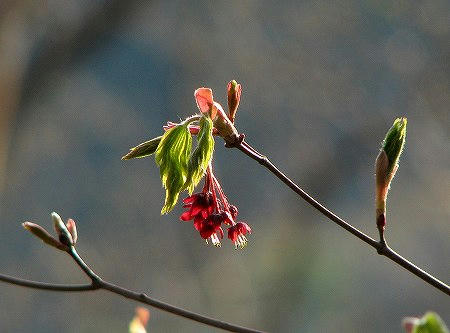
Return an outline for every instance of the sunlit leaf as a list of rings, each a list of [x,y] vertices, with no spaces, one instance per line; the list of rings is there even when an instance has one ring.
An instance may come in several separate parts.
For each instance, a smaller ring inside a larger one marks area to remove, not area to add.
[[[166,131],[161,140],[155,152],[155,160],[160,169],[160,175],[163,186],[166,190],[165,202],[160,214],[165,214],[171,211],[177,202],[179,194],[184,188],[188,174],[188,163],[191,152],[192,144],[192,138],[187,123],[183,123],[172,128]]]
[[[199,132],[197,136],[198,144],[191,156],[189,161],[188,168],[188,178],[185,185],[189,192],[191,194],[197,185],[204,175],[213,155],[214,147],[214,140],[212,133],[213,123],[209,117],[203,117],[200,121],[200,128]]]

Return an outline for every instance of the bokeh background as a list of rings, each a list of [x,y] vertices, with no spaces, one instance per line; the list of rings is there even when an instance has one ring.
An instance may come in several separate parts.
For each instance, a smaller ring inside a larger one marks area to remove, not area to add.
[[[164,301],[231,322],[273,332],[401,332],[401,318],[434,310],[450,322],[450,299],[385,258],[317,213],[256,163],[236,150],[228,150],[217,140],[214,167],[231,201],[239,207],[240,215],[253,229],[248,248],[239,252],[226,240],[220,250],[205,244],[190,224],[179,222],[180,204],[169,216],[159,216],[164,194],[153,158],[122,162],[120,158],[132,146],[162,133],[162,126],[167,120],[176,121],[197,112],[192,91],[201,86],[213,87],[215,98],[225,105],[226,83],[233,78],[242,83],[243,93],[237,117],[237,129],[302,187],[354,225],[375,237],[373,163],[383,136],[397,116],[409,117],[407,143],[389,198],[387,239],[393,248],[445,281],[449,281],[450,226],[449,63],[450,45],[449,2],[444,0],[405,1],[366,0],[318,1],[139,1],[1,0],[0,13],[0,272],[26,278],[58,283],[83,283],[87,279],[67,256],[44,245],[22,229],[20,223],[27,220],[51,227],[50,212],[76,219],[79,232],[79,252],[104,279],[145,292]],[[105,292],[78,294],[49,293],[0,283],[0,332],[125,332],[137,304]],[[149,332],[213,332],[211,328],[152,309]]]

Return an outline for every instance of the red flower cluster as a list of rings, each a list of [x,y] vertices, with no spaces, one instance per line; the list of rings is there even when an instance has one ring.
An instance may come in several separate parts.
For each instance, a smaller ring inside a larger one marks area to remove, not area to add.
[[[220,241],[223,237],[223,233],[222,224],[228,228],[228,238],[235,244],[236,248],[243,248],[247,243],[246,233],[251,233],[251,228],[244,222],[235,222],[238,212],[237,208],[233,205],[230,205],[217,179],[213,174],[211,166],[209,166],[206,173],[204,186],[202,192],[194,194],[183,200],[184,206],[187,210],[180,216],[180,220],[187,221],[193,220],[193,224],[196,230],[199,231],[201,237],[212,242],[216,247],[221,245]]]
[[[236,248],[243,248],[247,243],[246,233],[251,233],[251,229],[245,222],[234,222],[239,212],[234,205],[230,205],[217,179],[212,172],[211,162],[206,172],[205,183],[202,192],[194,194],[183,200],[184,206],[187,210],[179,217],[183,221],[188,221],[193,220],[193,224],[195,228],[206,241],[210,240],[215,246],[219,246],[224,233],[222,227],[224,226],[228,228],[228,238],[235,244]],[[241,85],[233,80],[227,85],[227,94],[229,113],[225,114],[221,105],[214,101],[211,88],[199,88],[194,93],[195,100],[199,109],[202,114],[208,114],[214,122],[213,135],[220,135],[226,137],[234,135],[238,135],[233,125],[241,94]],[[199,130],[198,126],[190,125],[189,129],[192,135],[197,134]],[[168,122],[164,129],[166,130],[174,126],[173,123]]]

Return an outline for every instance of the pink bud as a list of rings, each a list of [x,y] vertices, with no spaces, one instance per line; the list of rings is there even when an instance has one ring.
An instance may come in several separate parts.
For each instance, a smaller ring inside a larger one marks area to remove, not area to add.
[[[209,114],[214,123],[214,128],[219,136],[223,137],[226,142],[230,144],[234,144],[238,142],[239,138],[239,134],[231,121],[225,113],[221,105],[213,100],[212,90],[209,88],[198,88],[194,93],[196,101],[198,107],[201,112]]]
[[[210,114],[212,120],[214,120],[216,116],[217,111],[213,107],[213,103],[214,105],[212,91],[210,88],[197,88],[199,89],[195,90],[194,95],[197,105],[200,111],[205,114],[205,113]]]
[[[76,224],[74,220],[72,219],[68,219],[66,226],[68,230],[72,237],[73,245],[75,245],[77,241],[77,233]]]

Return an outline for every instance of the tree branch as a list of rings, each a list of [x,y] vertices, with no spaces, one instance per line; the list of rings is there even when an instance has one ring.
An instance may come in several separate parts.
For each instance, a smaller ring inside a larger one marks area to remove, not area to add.
[[[265,156],[261,154],[244,140],[232,143],[227,142],[225,147],[235,147],[266,168],[303,199],[329,219],[366,243],[377,250],[377,253],[390,259],[426,282],[450,296],[450,287],[446,284],[420,268],[398,254],[393,250],[384,242],[378,242],[351,225],[328,209],[303,190],[283,173]]]
[[[164,311],[196,321],[204,324],[232,332],[252,333],[261,332],[256,330],[251,329],[235,325],[198,314],[160,301],[149,297],[148,295],[130,290],[113,284],[102,279],[83,261],[76,251],[75,247],[71,247],[68,252],[69,254],[92,281],[92,285],[97,287],[99,289],[103,289],[130,299],[146,304]]]
[[[89,291],[94,290],[99,288],[91,284],[79,285],[70,285],[54,284],[42,282],[23,279],[3,274],[0,274],[0,281],[12,284],[29,288],[45,290],[53,291],[72,292]]]
[[[264,333],[260,331],[236,325],[212,318],[171,305],[150,297],[144,293],[141,293],[127,289],[104,280],[95,273],[84,261],[77,252],[73,245],[67,251],[67,252],[88,277],[92,280],[91,284],[79,285],[68,285],[54,284],[28,280],[18,278],[2,274],[0,274],[0,281],[29,288],[54,291],[71,292],[77,292],[98,290],[103,289],[124,297],[159,309],[206,325],[232,332],[247,333]]]

